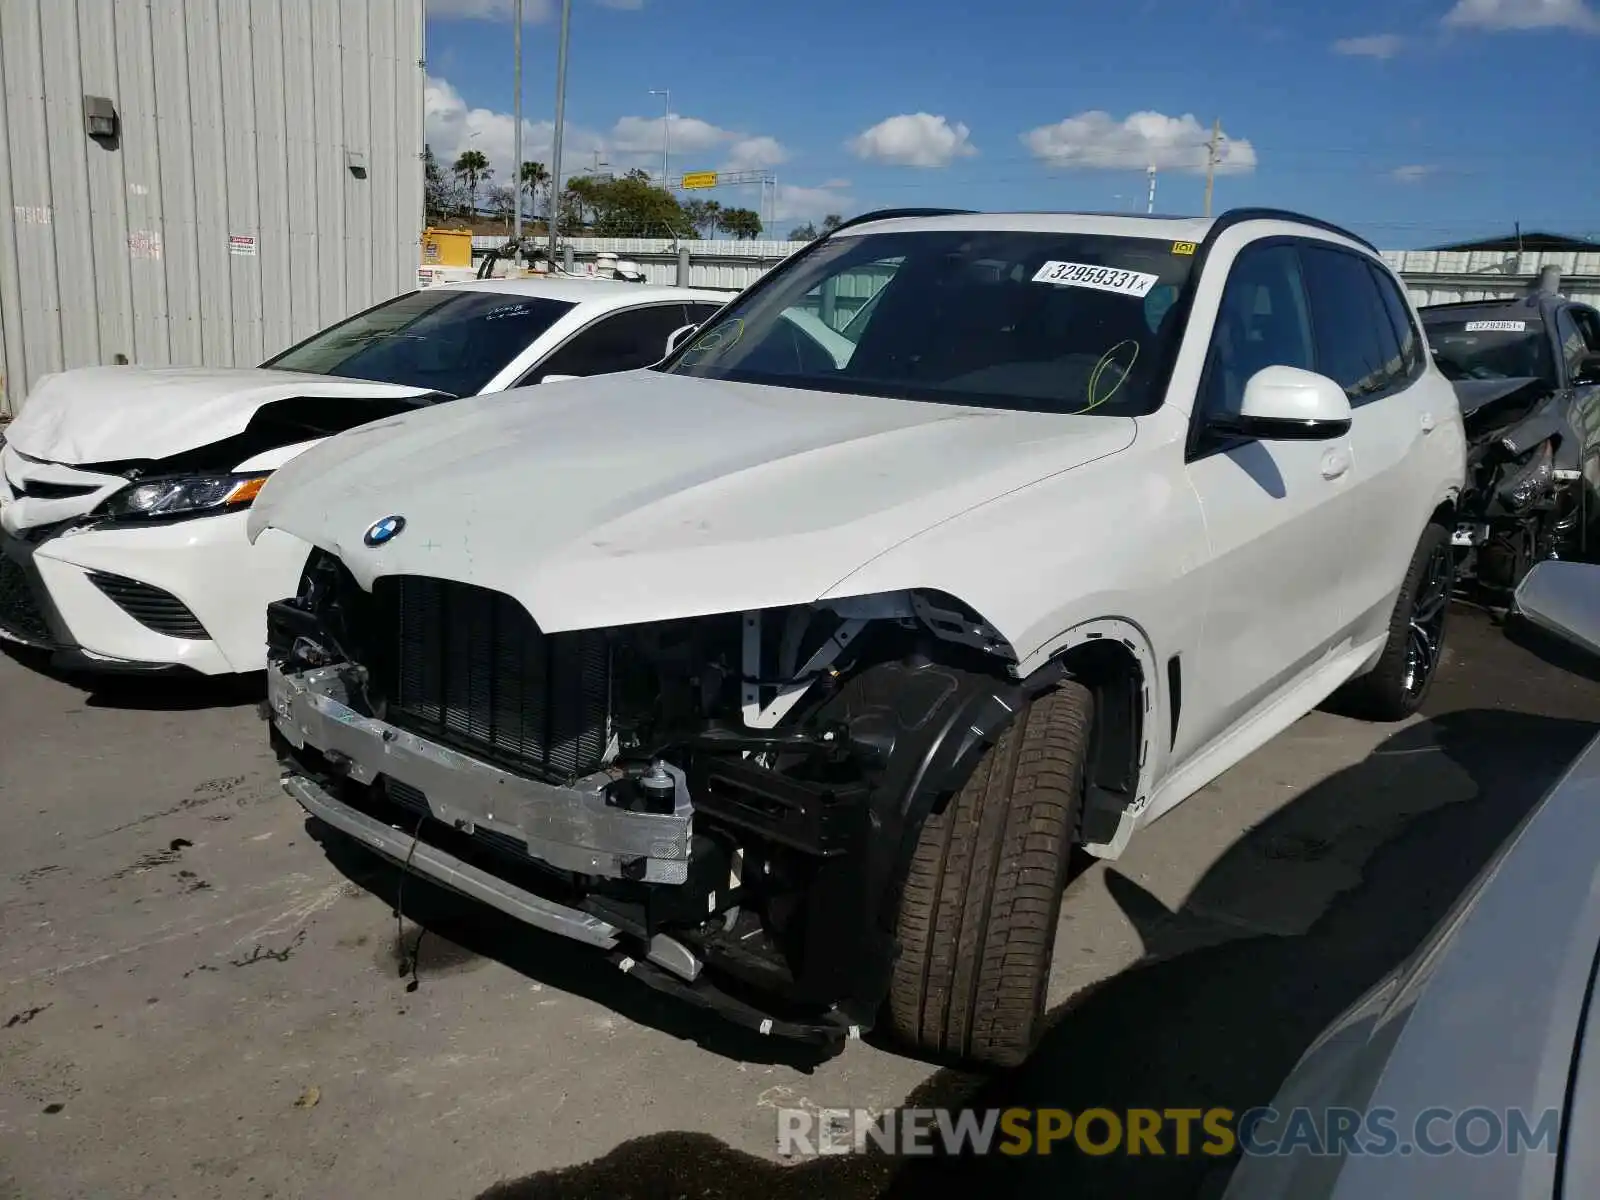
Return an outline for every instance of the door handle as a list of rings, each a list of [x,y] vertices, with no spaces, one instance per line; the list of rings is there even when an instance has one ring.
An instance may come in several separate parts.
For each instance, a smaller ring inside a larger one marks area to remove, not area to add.
[[[1344,475],[1349,469],[1351,465],[1351,457],[1346,449],[1331,449],[1324,456],[1321,462],[1321,474],[1325,479],[1332,480]]]
[[[1436,426],[1435,418],[1431,412],[1425,412],[1421,415],[1420,422],[1420,426],[1423,433],[1426,434],[1433,432]]]

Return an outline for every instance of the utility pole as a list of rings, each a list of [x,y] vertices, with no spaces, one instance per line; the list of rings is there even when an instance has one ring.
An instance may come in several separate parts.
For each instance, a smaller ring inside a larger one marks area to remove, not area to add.
[[[520,245],[522,230],[522,205],[523,197],[522,162],[522,44],[523,0],[514,0],[514,157],[512,179],[514,203],[513,245]]]
[[[670,123],[672,119],[670,97],[670,90],[664,89],[651,89],[650,94],[662,96],[664,100],[663,148],[662,188],[669,188],[670,130]]]
[[[1207,146],[1207,171],[1204,206],[1204,216],[1210,217],[1212,209],[1212,200],[1215,169],[1218,163],[1218,154],[1221,138],[1219,117],[1214,122],[1212,133]]]
[[[557,91],[552,153],[552,176],[551,180],[552,202],[548,225],[548,266],[552,274],[556,268],[556,253],[560,214],[566,73],[571,0],[563,0],[561,17],[557,73]]]
[[[1157,176],[1157,169],[1153,163],[1148,169],[1148,184],[1147,215],[1153,215],[1155,203]]]

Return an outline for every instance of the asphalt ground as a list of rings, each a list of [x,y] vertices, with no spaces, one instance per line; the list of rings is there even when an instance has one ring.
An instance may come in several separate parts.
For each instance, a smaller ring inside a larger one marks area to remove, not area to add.
[[[279,789],[253,680],[239,686],[142,679],[94,684],[51,677],[26,656],[0,655],[0,1195],[23,1197],[608,1197],[855,1197],[944,1194],[1180,1197],[1214,1192],[1225,1168],[1210,1159],[1072,1155],[949,1162],[870,1155],[779,1161],[777,1110],[936,1105],[1244,1108],[1267,1101],[1306,1045],[1327,1022],[1412,950],[1600,723],[1600,676],[1563,670],[1552,651],[1524,649],[1476,610],[1454,612],[1444,666],[1421,719],[1379,727],[1318,710],[1137,837],[1122,861],[1085,865],[1069,887],[1056,946],[1050,1031],[1023,1067],[987,1078],[936,1067],[868,1039],[823,1062],[659,998],[585,949],[525,929],[412,881],[396,919],[396,873],[307,820]],[[423,928],[414,978],[402,969]]]

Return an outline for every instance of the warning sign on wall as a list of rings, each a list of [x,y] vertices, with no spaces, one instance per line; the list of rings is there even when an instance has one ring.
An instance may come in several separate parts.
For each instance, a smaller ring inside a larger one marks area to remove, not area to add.
[[[257,238],[253,235],[243,235],[235,234],[229,236],[229,245],[230,253],[234,255],[248,256],[253,257],[257,255]]]

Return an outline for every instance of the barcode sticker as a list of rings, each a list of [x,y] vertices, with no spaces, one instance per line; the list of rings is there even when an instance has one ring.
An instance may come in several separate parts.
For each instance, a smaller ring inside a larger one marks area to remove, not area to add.
[[[1055,261],[1046,261],[1033,277],[1031,281],[1062,286],[1083,287],[1136,297],[1144,297],[1158,281],[1158,275],[1094,265]]]

